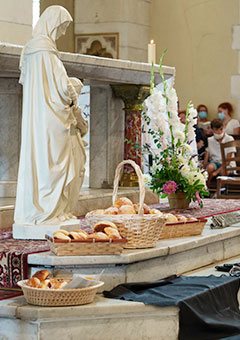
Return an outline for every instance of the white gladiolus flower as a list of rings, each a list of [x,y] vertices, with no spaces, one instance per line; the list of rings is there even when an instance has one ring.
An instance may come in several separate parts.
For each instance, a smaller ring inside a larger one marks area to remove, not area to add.
[[[176,91],[173,87],[169,87],[171,88],[167,91],[168,101],[168,103],[167,108],[169,112],[171,112],[176,111],[177,113],[178,107],[178,98],[176,92]]]
[[[145,185],[149,185],[151,182],[151,176],[148,174],[144,174],[143,176],[143,180]]]
[[[183,132],[178,130],[177,132],[176,130],[174,137],[182,143],[184,142],[185,138],[185,136]]]

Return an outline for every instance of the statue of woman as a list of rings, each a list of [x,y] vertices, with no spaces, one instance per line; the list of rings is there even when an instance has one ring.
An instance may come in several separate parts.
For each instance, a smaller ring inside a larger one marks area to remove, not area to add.
[[[71,128],[75,118],[72,113],[72,106],[77,104],[77,94],[67,75],[66,71],[59,57],[55,42],[61,35],[65,34],[66,30],[72,19],[67,10],[60,6],[50,6],[44,12],[39,19],[33,31],[33,37],[25,46],[21,55],[20,66],[21,71],[20,82],[23,86],[22,135],[15,212],[15,224],[29,224],[54,223],[68,219],[71,215],[69,211],[69,206],[73,206],[70,195],[70,188],[75,178],[80,176],[77,172],[79,162],[86,160],[72,149]]]

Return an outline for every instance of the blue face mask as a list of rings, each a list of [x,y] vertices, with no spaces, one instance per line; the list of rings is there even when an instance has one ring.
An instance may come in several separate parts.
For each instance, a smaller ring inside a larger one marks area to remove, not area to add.
[[[199,111],[198,115],[200,119],[204,119],[207,118],[207,112],[205,111]]]
[[[218,112],[218,118],[222,120],[226,119],[225,118],[225,113],[223,112]]]

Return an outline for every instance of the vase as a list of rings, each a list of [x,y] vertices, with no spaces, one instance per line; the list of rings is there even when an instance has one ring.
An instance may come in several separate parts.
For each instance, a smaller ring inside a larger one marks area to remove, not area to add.
[[[170,194],[169,193],[168,198],[170,209],[185,209],[189,208],[190,200],[187,199],[185,193],[183,192],[179,192],[177,193]]]

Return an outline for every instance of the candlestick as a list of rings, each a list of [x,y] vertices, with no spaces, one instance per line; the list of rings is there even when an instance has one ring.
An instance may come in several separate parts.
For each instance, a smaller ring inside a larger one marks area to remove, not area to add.
[[[156,44],[155,44],[153,39],[152,41],[151,39],[150,44],[148,44],[148,63],[155,64],[156,62]]]

